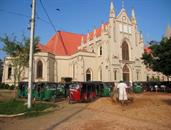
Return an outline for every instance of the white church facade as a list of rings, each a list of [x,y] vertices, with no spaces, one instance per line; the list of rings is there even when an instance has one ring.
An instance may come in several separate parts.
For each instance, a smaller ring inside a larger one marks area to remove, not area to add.
[[[113,82],[117,82],[121,80],[128,81],[146,81],[148,77],[154,76],[158,76],[162,79],[163,75],[157,73],[149,72],[146,68],[141,59],[142,55],[144,52],[144,43],[142,35],[139,30],[138,32],[137,22],[134,10],[132,10],[131,18],[128,17],[126,10],[123,7],[117,16],[112,1],[110,5],[109,17],[108,22],[104,23],[100,27],[93,30],[85,35],[68,32],[59,31],[49,40],[47,44],[43,45],[39,44],[39,49],[42,50],[34,55],[33,72],[34,76],[33,80],[35,81],[60,82],[64,79],[70,78],[73,81],[98,81]],[[5,61],[3,76],[3,82],[8,83],[13,83],[13,73],[12,68],[9,67],[11,63],[8,56]],[[28,68],[25,68],[21,78],[22,81],[28,81]]]

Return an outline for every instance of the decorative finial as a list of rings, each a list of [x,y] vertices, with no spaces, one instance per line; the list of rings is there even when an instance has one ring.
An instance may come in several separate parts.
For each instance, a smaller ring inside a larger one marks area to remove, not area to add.
[[[122,0],[122,8],[124,8],[124,0]]]

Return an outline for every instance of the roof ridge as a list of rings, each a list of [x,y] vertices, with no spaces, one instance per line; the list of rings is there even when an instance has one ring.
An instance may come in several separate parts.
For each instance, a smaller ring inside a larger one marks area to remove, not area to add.
[[[61,39],[62,44],[64,48],[66,55],[68,55],[67,47],[66,49],[62,36],[60,31],[59,34],[59,35]]]
[[[82,35],[83,37],[84,34],[77,33],[73,32],[63,31],[59,30],[58,32],[70,33],[71,34],[78,35]]]

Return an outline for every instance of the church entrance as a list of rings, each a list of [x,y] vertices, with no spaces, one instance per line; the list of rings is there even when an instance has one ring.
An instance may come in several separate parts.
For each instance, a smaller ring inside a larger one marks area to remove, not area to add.
[[[123,71],[123,81],[130,81],[130,74],[129,69],[126,64],[125,66],[124,64]]]

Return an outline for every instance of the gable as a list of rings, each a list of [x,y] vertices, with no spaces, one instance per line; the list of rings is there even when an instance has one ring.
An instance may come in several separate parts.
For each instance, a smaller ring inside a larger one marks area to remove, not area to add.
[[[118,21],[123,22],[129,24],[131,24],[130,18],[128,16],[125,10],[126,9],[122,9],[118,15],[117,18]]]

